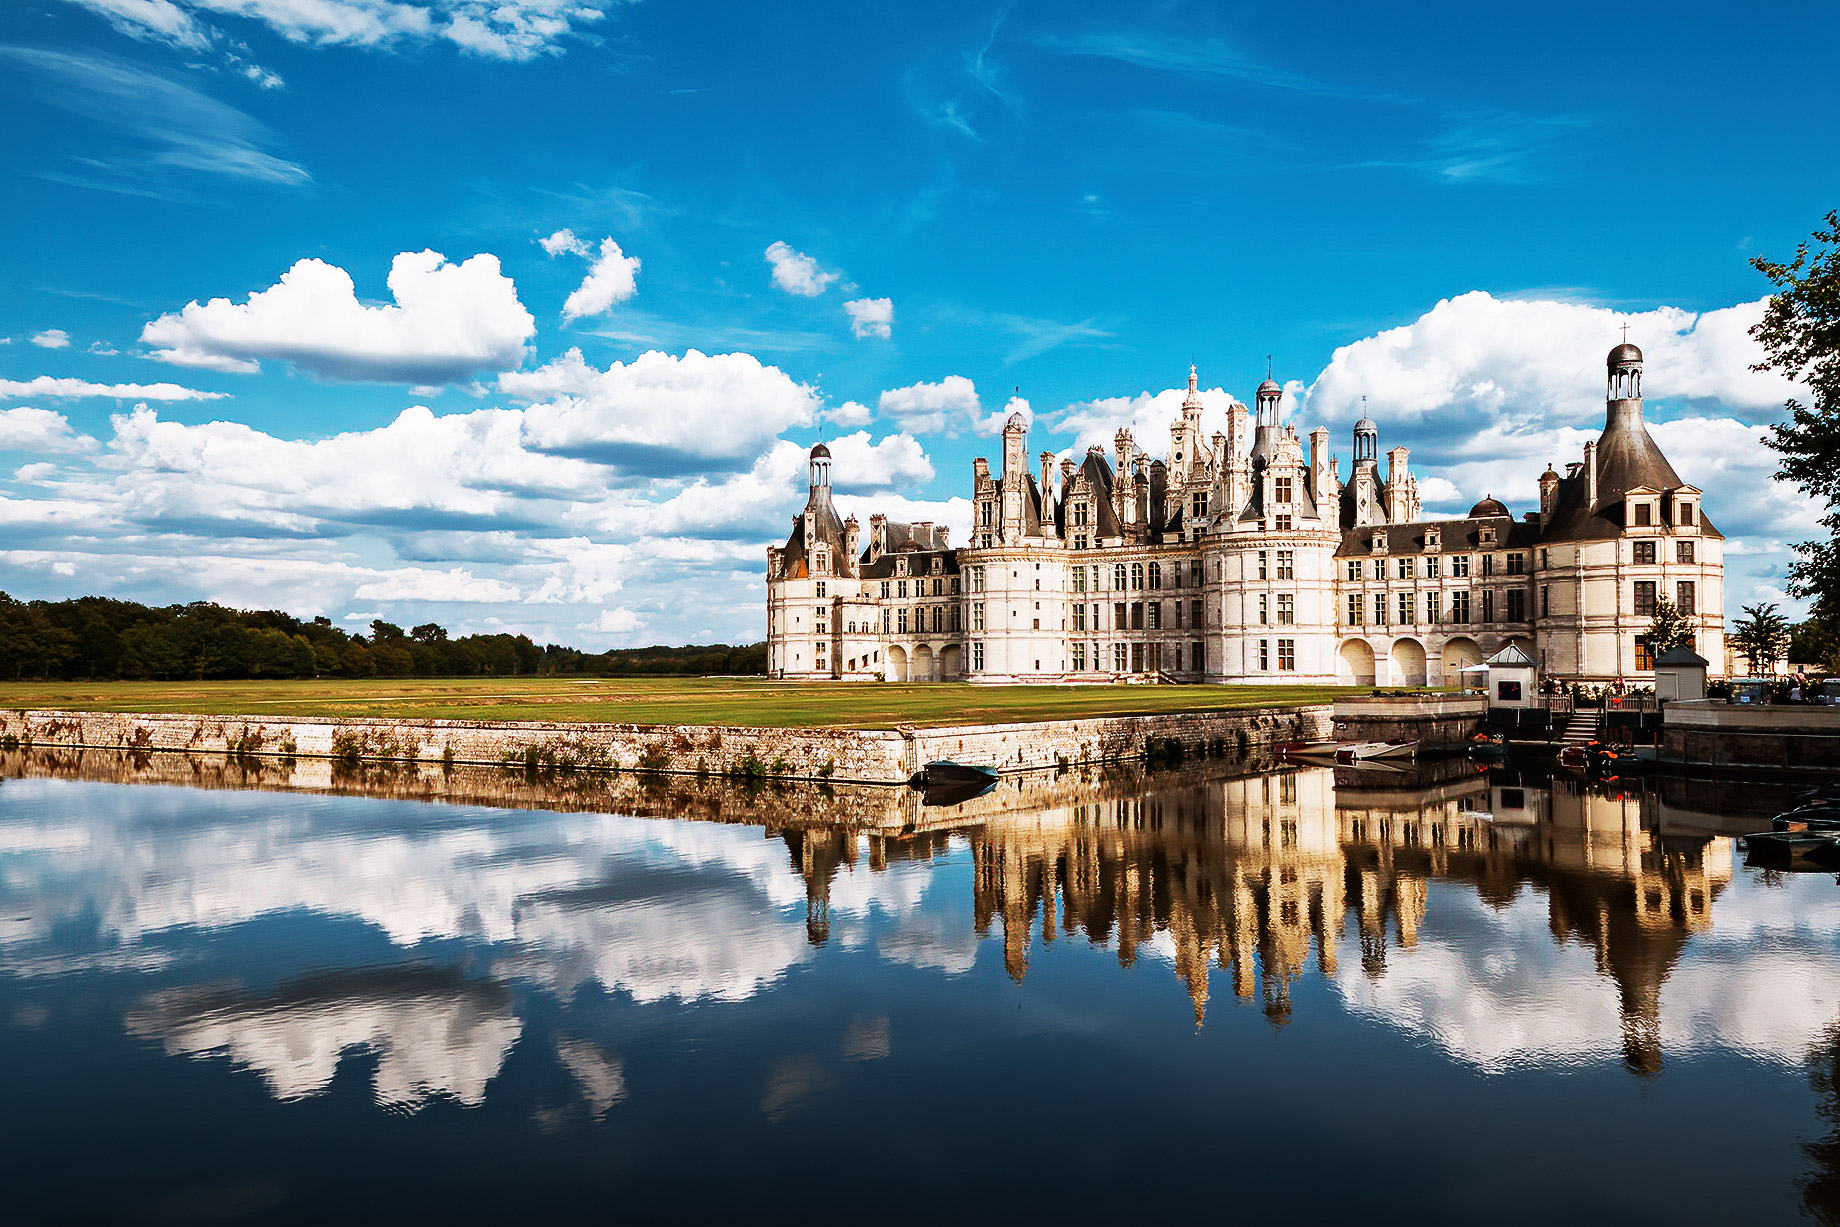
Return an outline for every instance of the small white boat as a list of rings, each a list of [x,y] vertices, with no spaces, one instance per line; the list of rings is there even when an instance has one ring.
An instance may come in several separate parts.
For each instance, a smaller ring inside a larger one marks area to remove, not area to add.
[[[1410,758],[1415,757],[1419,739],[1400,738],[1386,741],[1350,741],[1330,740],[1288,743],[1279,747],[1281,755],[1286,759],[1344,764],[1367,761]]]

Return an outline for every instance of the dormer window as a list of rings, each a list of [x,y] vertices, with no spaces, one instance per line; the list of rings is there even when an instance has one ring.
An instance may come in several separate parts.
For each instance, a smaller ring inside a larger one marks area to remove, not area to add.
[[[1433,528],[1426,529],[1425,540],[1425,547],[1430,550],[1435,550],[1440,548],[1441,538],[1441,533],[1439,529]]]
[[[1370,551],[1374,553],[1381,553],[1386,551],[1387,545],[1387,538],[1385,532],[1377,532],[1372,535],[1370,542]]]
[[[1495,531],[1492,527],[1484,527],[1479,530],[1479,540],[1481,544],[1486,545],[1493,544],[1496,536]]]
[[[1695,518],[1695,511],[1693,503],[1689,501],[1678,502],[1677,521],[1680,526],[1692,526],[1696,523]]]
[[[895,572],[897,576],[905,576],[909,574],[909,563],[907,558],[897,558],[895,565]]]
[[[1633,523],[1639,527],[1647,527],[1653,524],[1653,510],[1651,504],[1646,502],[1636,503],[1633,509]]]

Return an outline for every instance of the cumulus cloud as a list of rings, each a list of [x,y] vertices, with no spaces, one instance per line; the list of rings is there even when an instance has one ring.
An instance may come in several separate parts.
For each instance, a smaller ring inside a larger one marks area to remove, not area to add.
[[[1476,414],[1485,419],[1511,418],[1528,426],[1601,418],[1606,352],[1621,340],[1623,324],[1645,355],[1644,394],[1649,402],[1716,403],[1744,410],[1775,410],[1796,390],[1778,375],[1749,370],[1765,357],[1748,330],[1761,319],[1767,299],[1701,313],[1670,307],[1634,313],[1570,302],[1501,299],[1476,291],[1442,301],[1414,322],[1341,347],[1305,394],[1308,412],[1335,421],[1358,418],[1363,395],[1375,420],[1401,422]]]
[[[52,349],[59,349],[68,347],[70,343],[69,336],[63,329],[47,329],[34,334],[30,339],[32,344],[41,348]]]
[[[313,46],[348,46],[384,50],[439,40],[480,58],[519,61],[562,52],[579,27],[602,21],[612,0],[69,0],[101,15],[126,34],[196,52],[233,40],[208,19],[231,17],[260,23],[291,42]]]
[[[467,602],[508,602],[520,600],[522,594],[516,586],[499,580],[476,577],[464,568],[455,568],[444,571],[421,568],[399,568],[380,578],[360,585],[353,590],[354,599],[365,601]]]
[[[575,235],[571,229],[564,228],[538,240],[544,251],[552,257],[566,253],[588,258],[592,258],[593,252],[589,246]]]
[[[499,389],[530,406],[524,414],[526,440],[539,450],[655,472],[711,465],[731,469],[747,466],[782,430],[811,423],[821,406],[815,390],[746,353],[707,355],[693,349],[678,357],[652,350],[628,363],[614,362],[602,371],[587,365],[579,350],[574,349],[537,370],[500,375]]]
[[[891,338],[894,315],[894,308],[891,298],[862,298],[844,302],[844,309],[850,318],[853,335],[857,338]]]
[[[283,360],[325,379],[443,385],[478,373],[517,367],[536,326],[495,256],[482,253],[454,266],[433,250],[396,255],[387,280],[395,303],[370,307],[359,301],[352,277],[344,269],[313,258],[299,260],[272,288],[251,293],[243,305],[220,298],[161,316],[144,327],[141,342],[156,347],[154,356],[171,363],[237,372],[255,372],[261,359]]]
[[[638,258],[625,256],[615,239],[608,237],[601,241],[599,252],[582,284],[566,300],[562,313],[565,322],[592,315],[605,314],[613,305],[629,300],[636,293],[636,277],[641,263]]]
[[[872,414],[868,406],[855,401],[848,401],[824,413],[825,419],[834,425],[845,427],[864,426],[870,421]]]
[[[633,610],[622,607],[602,610],[593,622],[586,624],[583,628],[611,634],[626,634],[643,626],[643,621]]]
[[[1076,402],[1052,417],[1051,424],[1058,432],[1074,434],[1079,450],[1095,445],[1111,450],[1117,430],[1129,428],[1138,447],[1159,456],[1169,448],[1169,428],[1180,420],[1187,393],[1184,387]],[[1226,430],[1227,414],[1236,399],[1218,387],[1199,391],[1203,406],[1202,423],[1204,438]]]
[[[0,396],[60,399],[105,398],[157,401],[176,401],[222,399],[228,394],[197,390],[166,382],[150,384],[100,384],[73,378],[39,376],[27,381],[0,380]]]
[[[0,411],[0,451],[12,451],[44,454],[83,451],[95,446],[93,439],[75,434],[64,415],[52,411],[30,407],[17,407]]]
[[[765,252],[765,259],[771,266],[771,281],[775,287],[789,294],[806,297],[817,297],[841,277],[840,273],[823,269],[816,259],[795,250],[783,241],[775,241]]]
[[[937,382],[922,382],[882,392],[877,408],[883,418],[893,420],[906,430],[923,434],[955,433],[978,422],[983,409],[972,379],[957,375],[949,375]]]

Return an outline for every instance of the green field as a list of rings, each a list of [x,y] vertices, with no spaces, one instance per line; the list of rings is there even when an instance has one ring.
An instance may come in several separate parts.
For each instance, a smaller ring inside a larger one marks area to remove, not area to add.
[[[415,679],[192,682],[0,683],[0,708],[283,717],[296,716],[526,720],[783,727],[889,728],[901,724],[928,726],[1137,715],[1325,702],[1341,695],[1370,693],[1369,689],[1322,686],[1170,686],[1166,685],[974,686],[964,684],[792,683],[759,678],[545,678]]]

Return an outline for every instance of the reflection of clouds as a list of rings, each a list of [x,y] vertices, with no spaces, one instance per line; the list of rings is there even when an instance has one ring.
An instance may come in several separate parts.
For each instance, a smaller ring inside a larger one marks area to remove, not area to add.
[[[574,1077],[580,1089],[590,1117],[597,1119],[626,1096],[623,1065],[618,1059],[591,1041],[565,1038],[557,1042],[557,1056]]]
[[[1421,929],[1415,949],[1395,952],[1377,979],[1352,971],[1339,976],[1334,986],[1351,1010],[1429,1040],[1450,1055],[1484,1070],[1617,1058],[1624,1051],[1624,1024],[1616,984],[1598,970],[1593,950],[1580,944],[1553,942],[1544,892],[1525,891],[1500,910],[1488,907],[1466,889],[1441,883],[1434,887],[1445,922]],[[1663,1052],[1683,1056],[1710,1049],[1732,1050],[1760,1060],[1796,1065],[1840,1014],[1840,901],[1826,878],[1813,874],[1773,892],[1755,887],[1722,893],[1712,931],[1693,936],[1659,990],[1659,1040]]]
[[[476,1107],[522,1030],[503,989],[432,971],[341,973],[285,987],[270,996],[249,996],[234,988],[182,988],[153,993],[126,1019],[130,1032],[160,1042],[169,1054],[197,1057],[225,1053],[235,1066],[256,1071],[277,1099],[289,1102],[325,1091],[347,1051],[376,1053],[375,1095],[380,1104],[412,1111],[438,1096]]]

